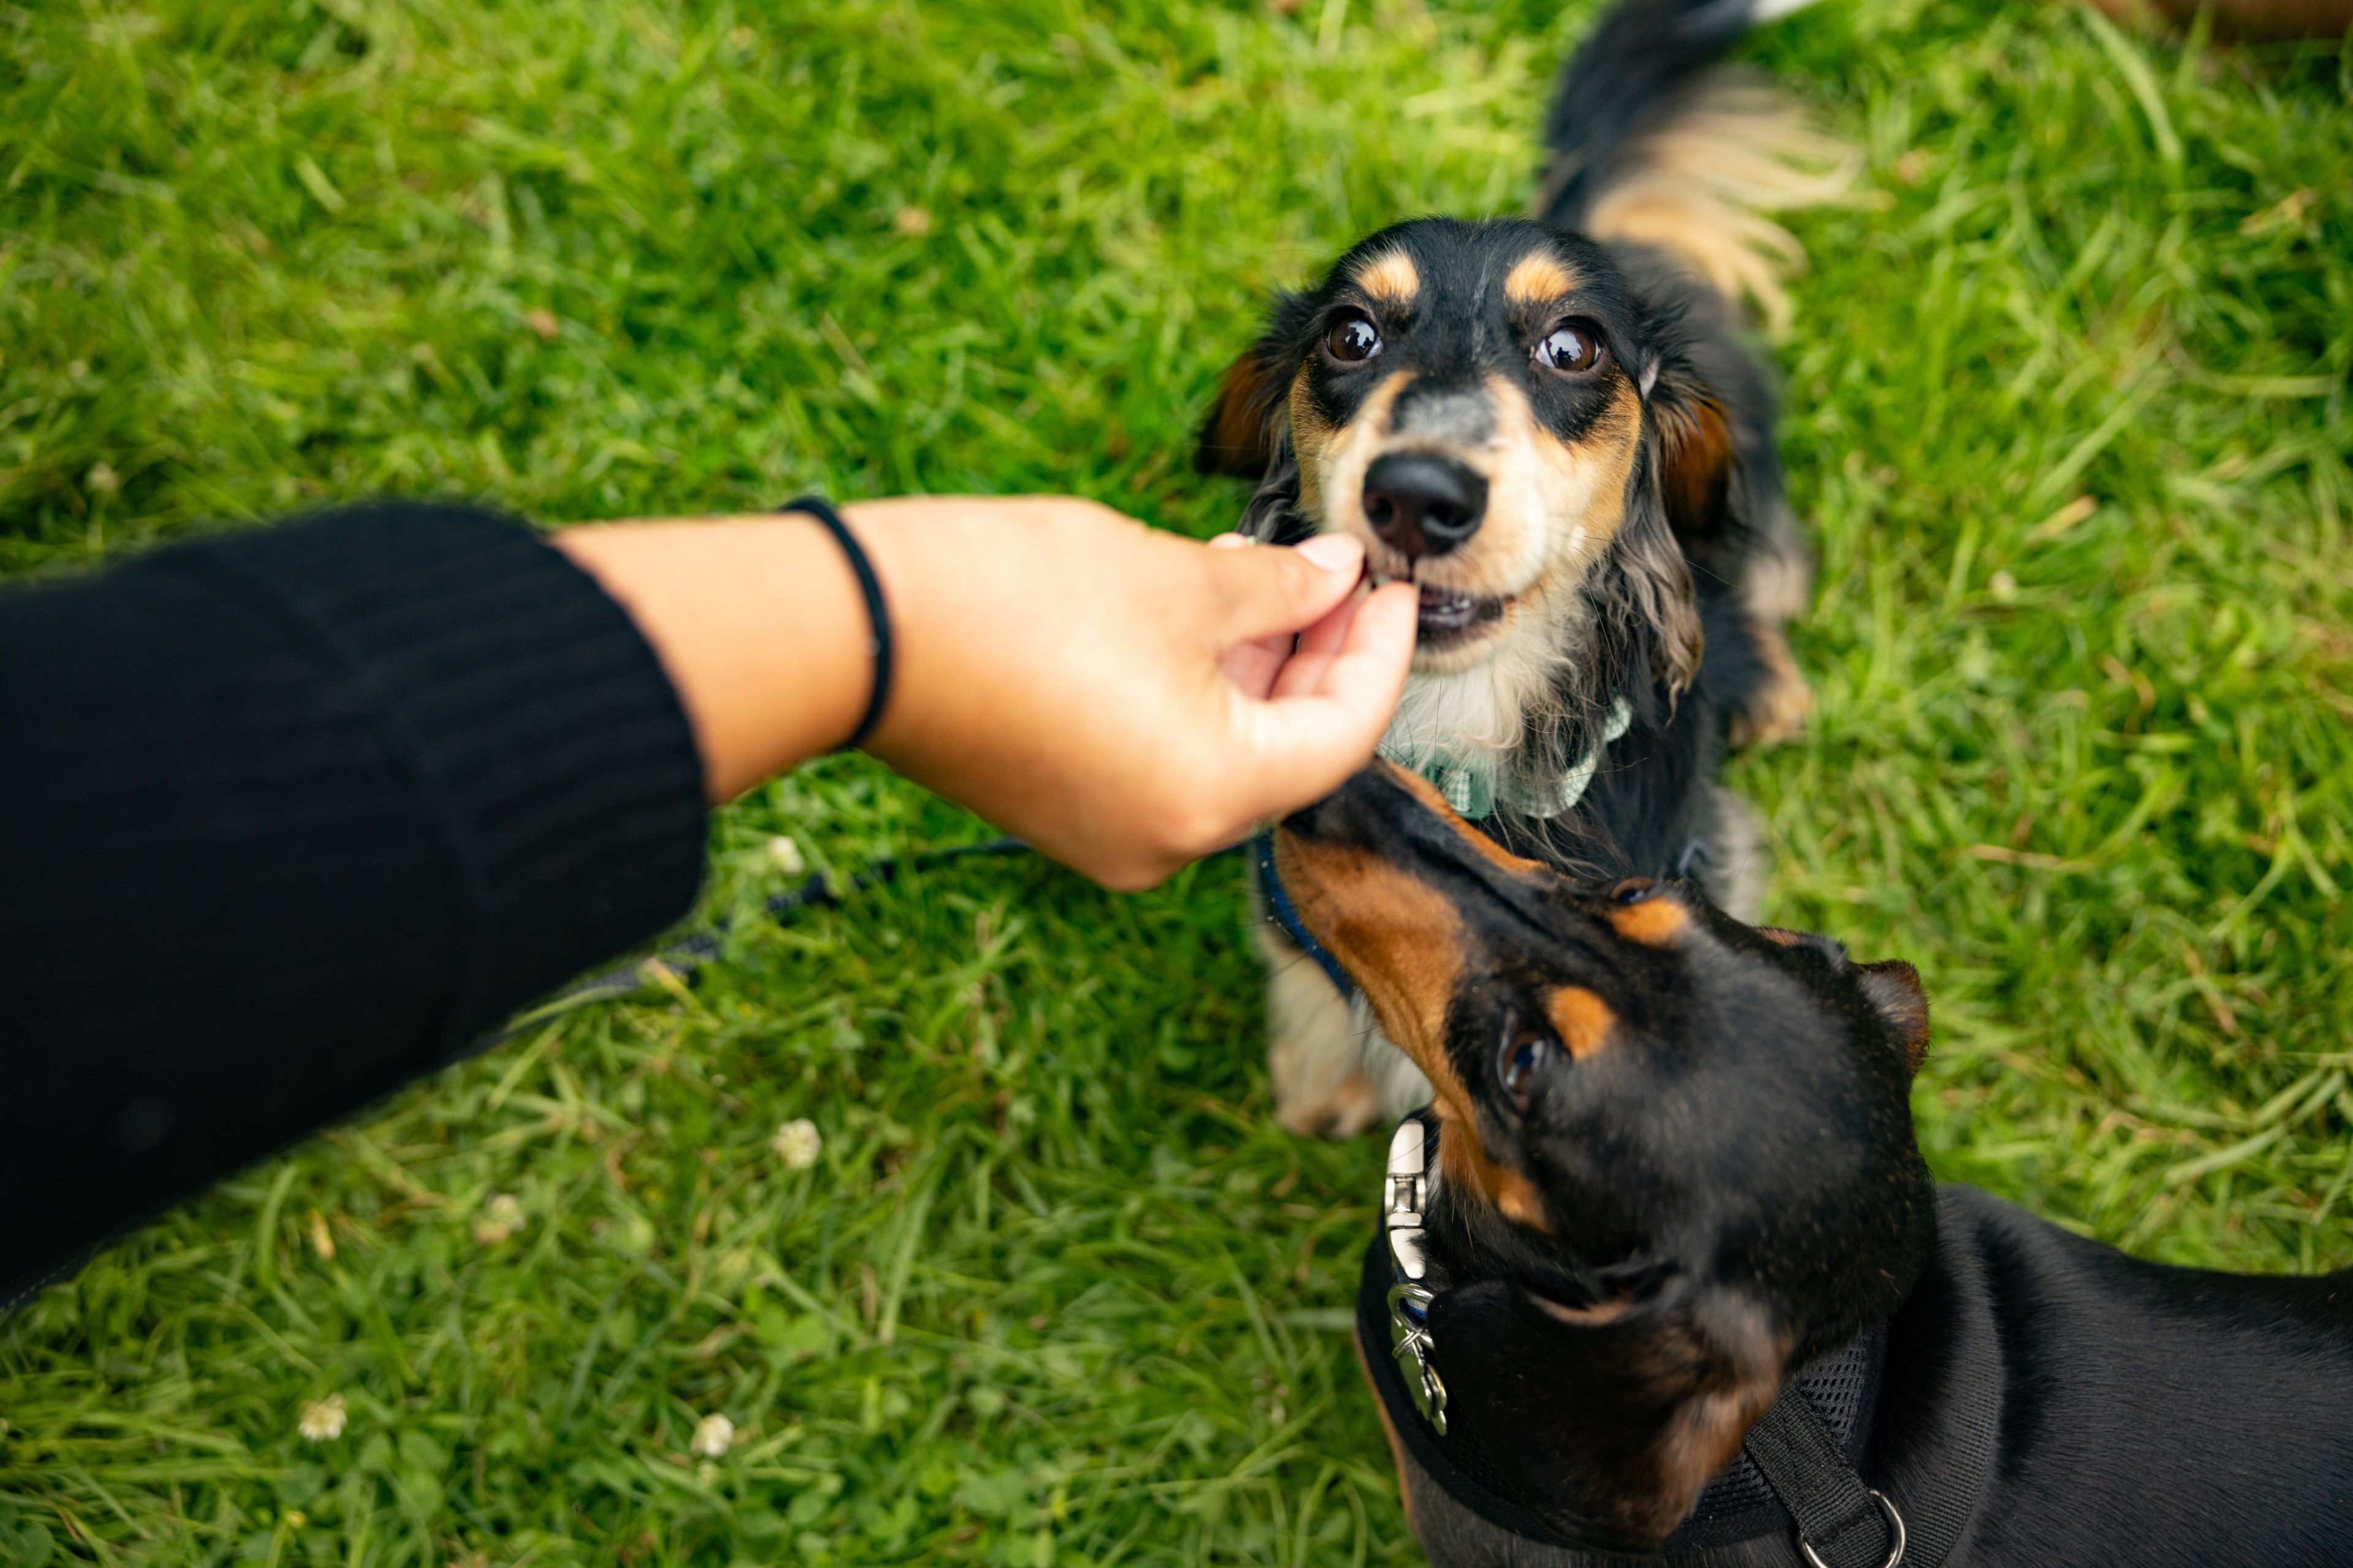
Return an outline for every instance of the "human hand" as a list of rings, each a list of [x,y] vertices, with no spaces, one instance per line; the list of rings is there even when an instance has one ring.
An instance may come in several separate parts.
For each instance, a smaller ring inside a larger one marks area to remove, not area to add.
[[[1110,887],[1139,889],[1241,836],[1255,822],[1320,798],[1367,760],[1402,689],[1415,636],[1416,597],[1409,584],[1362,590],[1360,547],[1341,536],[1323,536],[1292,550],[1221,538],[1215,548],[1146,528],[1103,506],[1065,498],[911,498],[842,508],[885,586],[898,668],[870,752]],[[722,801],[839,742],[854,726],[871,691],[866,613],[844,554],[810,517],[786,515],[633,521],[563,530],[553,541],[625,605],[660,658],[693,726],[711,800]]]
[[[841,509],[874,563],[889,598],[899,668],[887,710],[867,750],[904,773],[1111,888],[1138,889],[1241,837],[1255,822],[1318,799],[1367,761],[1403,688],[1415,637],[1416,594],[1409,584],[1362,591],[1360,547],[1335,535],[1296,548],[1245,547],[1230,536],[1213,548],[1144,527],[1105,507],[1065,498],[911,498]]]

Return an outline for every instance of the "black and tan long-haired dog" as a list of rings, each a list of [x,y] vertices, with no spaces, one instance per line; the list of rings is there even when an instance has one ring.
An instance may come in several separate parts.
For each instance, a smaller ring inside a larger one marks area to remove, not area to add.
[[[1757,13],[1791,9],[1778,0],[1620,0],[1563,71],[1546,132],[1551,162],[1531,220],[1415,219],[1365,238],[1314,289],[1279,300],[1263,336],[1229,372],[1201,438],[1200,465],[1259,480],[1241,529],[1276,542],[1337,531],[1363,539],[1375,576],[1418,581],[1422,607],[1416,669],[1383,752],[1439,781],[1451,800],[1517,850],[1603,872],[1686,870],[1730,909],[1754,908],[1760,871],[1746,809],[1712,783],[1724,747],[1788,732],[1809,704],[1782,634],[1808,592],[1808,558],[1781,492],[1767,377],[1741,339],[1742,295],[1777,326],[1788,314],[1779,282],[1797,246],[1760,212],[1826,198],[1848,177],[1839,152],[1767,87],[1710,68]],[[1366,1020],[1278,935],[1270,1011],[1278,1118],[1297,1131],[1347,1133],[1419,1103],[1425,1088],[1393,1052],[1368,1047]]]
[[[1414,1197],[1428,1361],[1443,1382],[1444,1430],[1384,1391],[1410,1521],[1438,1567],[1589,1568],[1664,1550],[1670,1562],[1723,1567],[1799,1563],[1788,1521],[1738,1493],[1739,1468],[1757,1459],[1752,1424],[1794,1384],[1827,1409],[1807,1370],[1842,1358],[1852,1372],[1841,1436],[1848,1462],[1908,1526],[1908,1568],[2200,1568],[2353,1563],[2353,1276],[2252,1278],[2145,1264],[1969,1189],[1934,1187],[1915,1140],[1908,1092],[1927,1046],[1927,1005],[1907,964],[1854,963],[1827,939],[1744,925],[1713,910],[1688,883],[1584,881],[1505,852],[1449,811],[1425,780],[1379,764],[1280,832],[1275,855],[1307,929],[1347,967],[1435,1087],[1436,1174]],[[1378,1300],[1389,1258],[1377,1248],[1356,1316],[1377,1392],[1392,1358]],[[1880,1564],[1891,1552],[1883,1537],[1827,1561]]]

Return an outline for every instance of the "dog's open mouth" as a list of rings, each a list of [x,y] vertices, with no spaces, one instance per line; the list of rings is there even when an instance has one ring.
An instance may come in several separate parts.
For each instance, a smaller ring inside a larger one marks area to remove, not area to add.
[[[1441,645],[1472,635],[1479,628],[1502,619],[1507,601],[1501,597],[1476,597],[1422,585],[1419,591],[1418,628],[1419,642],[1425,645]]]

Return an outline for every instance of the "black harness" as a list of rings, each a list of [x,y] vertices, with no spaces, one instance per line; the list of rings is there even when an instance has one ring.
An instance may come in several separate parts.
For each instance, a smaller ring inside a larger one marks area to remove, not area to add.
[[[1778,1536],[1807,1568],[1940,1568],[1968,1522],[1994,1450],[1999,1367],[1989,1336],[1945,1424],[1957,1449],[1934,1477],[1883,1490],[1864,1481],[1888,1343],[1888,1324],[1872,1324],[1847,1344],[1790,1371],[1775,1403],[1749,1431],[1738,1458],[1707,1484],[1690,1514],[1665,1544],[1662,1563],[1698,1566],[1708,1551]],[[1516,1500],[1472,1436],[1447,1429],[1444,1390],[1427,1363],[1429,1290],[1409,1279],[1405,1258],[1419,1258],[1419,1215],[1406,1247],[1399,1249],[1395,1212],[1366,1250],[1356,1307],[1356,1327],[1370,1379],[1386,1410],[1388,1425],[1416,1467],[1451,1504],[1518,1539],[1512,1560],[1529,1568],[1578,1568],[1610,1550],[1564,1535]],[[1420,1116],[1432,1172],[1438,1127],[1426,1111]]]

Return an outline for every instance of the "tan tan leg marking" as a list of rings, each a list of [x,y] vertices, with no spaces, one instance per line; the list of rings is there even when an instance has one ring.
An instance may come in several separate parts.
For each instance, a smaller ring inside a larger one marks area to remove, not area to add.
[[[1802,730],[1812,705],[1811,689],[1798,668],[1782,628],[1751,620],[1750,626],[1767,670],[1766,682],[1731,725],[1730,742],[1735,749],[1769,746],[1796,737]]]
[[[1360,1036],[1348,1003],[1304,952],[1263,924],[1254,931],[1269,967],[1266,1004],[1269,1072],[1277,1124],[1300,1135],[1346,1138],[1363,1131],[1380,1117],[1377,1096],[1366,1070],[1366,1043]]]

